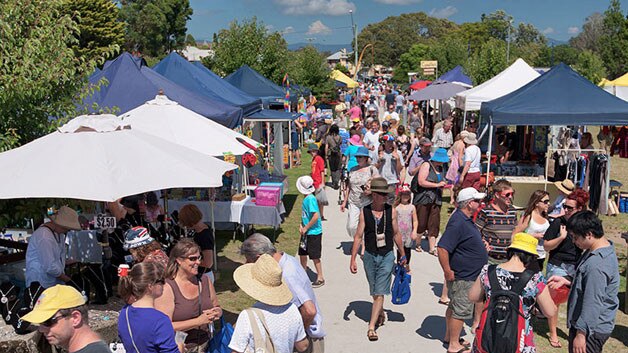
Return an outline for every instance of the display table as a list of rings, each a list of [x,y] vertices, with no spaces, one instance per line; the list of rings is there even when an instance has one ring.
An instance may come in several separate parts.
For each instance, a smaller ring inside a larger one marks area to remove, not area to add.
[[[214,202],[214,222],[234,223],[244,225],[262,225],[271,226],[277,229],[282,222],[282,215],[285,214],[285,208],[282,201],[276,206],[259,206],[254,203],[251,198],[247,196],[244,200],[238,201],[220,201]],[[208,223],[212,221],[212,215],[211,206],[209,201],[198,201],[168,200],[168,207],[169,212],[179,209],[187,204],[193,204],[197,206],[203,215],[203,221]]]
[[[66,259],[73,260],[80,263],[89,264],[102,264],[102,247],[98,241],[98,231],[94,230],[85,230],[77,231],[71,230],[66,233],[66,244],[68,247]]]

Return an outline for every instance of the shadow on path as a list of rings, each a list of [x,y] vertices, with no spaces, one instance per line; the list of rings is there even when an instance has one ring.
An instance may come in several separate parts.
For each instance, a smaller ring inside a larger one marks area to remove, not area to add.
[[[341,241],[339,246],[335,249],[342,249],[344,255],[350,256],[353,244],[353,241]]]
[[[357,318],[367,323],[370,321],[371,312],[372,308],[372,303],[365,301],[353,301],[348,304],[343,315],[343,319],[346,321],[350,321],[350,314],[353,312]],[[403,313],[393,311],[389,309],[384,308],[384,313],[385,311],[387,317],[387,321],[394,322],[405,322],[405,317]]]
[[[434,340],[443,340],[445,333],[446,327],[445,316],[440,316],[431,315],[426,317],[423,321],[421,325],[416,331],[417,334],[427,339]]]
[[[436,297],[440,297],[442,295],[443,287],[443,283],[430,282],[429,284],[432,288],[432,290],[433,292]]]

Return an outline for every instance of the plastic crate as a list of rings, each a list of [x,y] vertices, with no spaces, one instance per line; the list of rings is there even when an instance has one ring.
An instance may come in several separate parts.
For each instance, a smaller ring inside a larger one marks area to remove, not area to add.
[[[280,188],[280,198],[282,199],[285,193],[284,190],[284,186],[285,186],[283,182],[263,182],[259,184],[259,187],[276,187]]]
[[[280,201],[281,190],[279,187],[263,186],[258,186],[255,190],[255,195],[256,199],[255,203],[260,206],[276,206]]]

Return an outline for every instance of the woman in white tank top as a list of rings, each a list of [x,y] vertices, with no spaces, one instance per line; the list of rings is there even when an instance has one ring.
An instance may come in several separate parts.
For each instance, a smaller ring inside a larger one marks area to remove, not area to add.
[[[513,234],[520,232],[524,232],[533,236],[538,239],[537,249],[538,255],[538,267],[530,268],[535,271],[543,271],[543,265],[546,257],[546,253],[543,244],[543,237],[550,224],[547,218],[547,213],[550,202],[549,193],[542,190],[536,190],[531,196],[526,209],[518,224]]]

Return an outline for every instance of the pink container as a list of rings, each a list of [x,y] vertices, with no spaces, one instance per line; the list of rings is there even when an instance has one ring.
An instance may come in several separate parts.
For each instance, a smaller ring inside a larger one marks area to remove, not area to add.
[[[260,186],[255,189],[256,205],[263,206],[276,206],[280,202],[281,198],[281,188],[272,186]]]

